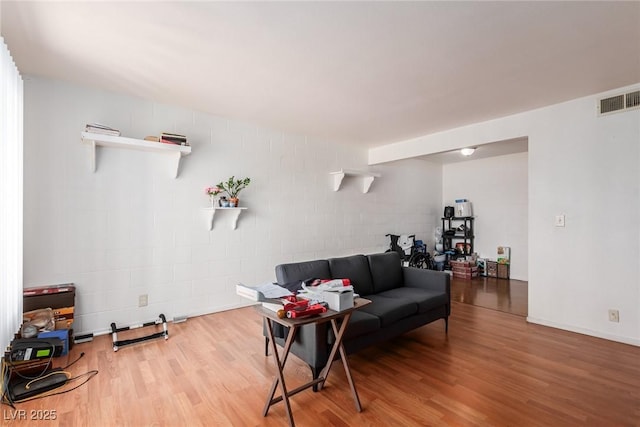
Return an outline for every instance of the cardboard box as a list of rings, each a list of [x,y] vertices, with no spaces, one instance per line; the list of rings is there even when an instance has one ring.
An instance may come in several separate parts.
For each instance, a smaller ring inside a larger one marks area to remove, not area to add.
[[[23,290],[23,311],[26,312],[43,308],[53,308],[51,309],[70,307],[74,307],[75,303],[75,284],[68,284],[57,285],[34,288],[27,288]]]
[[[56,319],[55,322],[55,329],[58,330],[65,330],[72,329],[73,325],[73,319],[68,319],[62,318],[64,319]]]
[[[498,246],[497,249],[497,262],[501,264],[509,264],[510,262],[510,247],[502,246]]]
[[[55,330],[67,329],[71,329],[74,319],[74,307],[65,307],[61,308],[52,309],[51,312],[53,316],[53,321],[55,324]],[[37,314],[44,309],[38,309],[23,313],[23,319],[27,321],[32,321]]]
[[[337,311],[341,311],[350,308],[354,307],[354,292],[351,290],[342,292],[332,291],[323,291],[322,294],[323,301],[327,303],[330,309]]]
[[[469,268],[474,266],[474,264],[470,261],[463,261],[454,260],[450,261],[451,268]]]
[[[53,308],[53,313],[55,317],[66,317],[73,318],[74,311],[74,307],[70,307]]]
[[[453,277],[455,278],[470,279],[476,277],[478,277],[478,268],[474,266],[475,267],[455,267],[452,269]]]
[[[497,269],[498,263],[495,261],[486,260],[487,270],[487,276],[490,277],[497,277]]]
[[[23,312],[26,314],[31,311],[47,308],[51,308],[53,312],[55,330],[47,333],[60,334],[51,336],[58,337],[65,335],[65,353],[73,347],[73,326],[75,306],[75,295],[76,289],[74,283],[67,283],[63,284],[53,285],[33,288],[25,288],[23,291]]]
[[[478,267],[477,266],[469,267],[464,267],[452,266],[452,271],[458,271],[464,273],[472,272],[476,272],[478,271]]]
[[[65,307],[63,308],[57,308],[53,309],[54,316],[54,320],[57,322],[62,321],[66,321],[72,323],[74,318],[74,307]],[[60,328],[56,327],[56,329],[68,329],[66,328]]]
[[[453,276],[454,278],[465,279],[471,279],[475,277],[479,277],[478,276],[477,270],[476,272],[459,272],[453,271]]]
[[[478,277],[478,268],[473,262],[469,261],[451,261],[450,264],[452,268],[452,273],[454,278],[469,279],[474,277]]]
[[[497,277],[503,279],[509,279],[509,264],[504,264],[498,263],[497,266]]]

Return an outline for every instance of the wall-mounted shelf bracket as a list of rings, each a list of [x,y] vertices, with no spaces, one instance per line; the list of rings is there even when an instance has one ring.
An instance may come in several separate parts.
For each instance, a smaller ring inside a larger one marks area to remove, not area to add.
[[[90,167],[92,172],[95,172],[97,167],[96,158],[96,151],[98,146],[105,147],[122,148],[165,153],[173,157],[172,177],[177,178],[179,170],[179,166],[181,158],[191,153],[191,146],[186,146],[176,145],[116,136],[98,134],[86,132],[81,132],[81,138],[82,142],[89,145],[91,149],[90,156]]]
[[[375,178],[381,177],[381,174],[372,172],[361,171],[349,169],[341,169],[340,171],[334,172],[329,173],[333,176],[333,191],[339,191],[342,184],[343,179],[347,176],[360,177],[362,178],[362,192],[366,194],[369,190]]]
[[[230,207],[214,207],[212,208],[205,208],[205,212],[207,213],[207,221],[209,230],[213,230],[214,226],[214,219],[217,211],[228,211],[232,216],[232,229],[236,230],[237,226],[237,222],[239,217],[243,210],[247,210],[247,207],[238,207],[234,208]]]

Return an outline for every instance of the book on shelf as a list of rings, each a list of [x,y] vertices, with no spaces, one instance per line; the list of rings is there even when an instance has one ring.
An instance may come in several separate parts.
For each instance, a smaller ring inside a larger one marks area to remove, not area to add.
[[[187,138],[185,135],[169,133],[167,132],[162,132],[160,136],[160,142],[167,143],[172,143],[177,145],[181,145],[188,146]]]
[[[90,123],[85,126],[85,131],[91,133],[107,135],[116,136],[120,136],[120,131],[111,127],[97,123]]]
[[[163,138],[169,140],[183,142],[183,141],[186,142],[186,137],[179,137],[170,135],[162,134],[161,133],[161,138]]]
[[[177,138],[181,138],[187,140],[186,135],[170,133],[168,132],[162,132],[163,137],[164,136]]]
[[[179,145],[183,146],[187,146],[189,145],[186,141],[182,141],[171,139],[165,137],[161,137],[159,141],[159,142],[169,144]]]

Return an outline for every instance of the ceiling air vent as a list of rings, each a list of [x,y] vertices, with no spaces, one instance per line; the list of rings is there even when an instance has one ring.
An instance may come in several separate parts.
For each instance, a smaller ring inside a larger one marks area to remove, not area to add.
[[[640,107],[640,91],[636,91],[625,94],[622,94],[602,99],[599,102],[599,115],[605,115],[611,113],[623,111],[632,109],[636,109]]]

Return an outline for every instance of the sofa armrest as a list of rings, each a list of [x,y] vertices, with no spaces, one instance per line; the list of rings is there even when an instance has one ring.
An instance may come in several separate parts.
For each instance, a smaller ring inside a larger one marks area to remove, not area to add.
[[[450,276],[448,273],[432,270],[409,267],[402,267],[404,283],[404,286],[408,287],[412,287],[443,292],[446,292],[449,298],[449,303],[451,298],[450,285]]]

